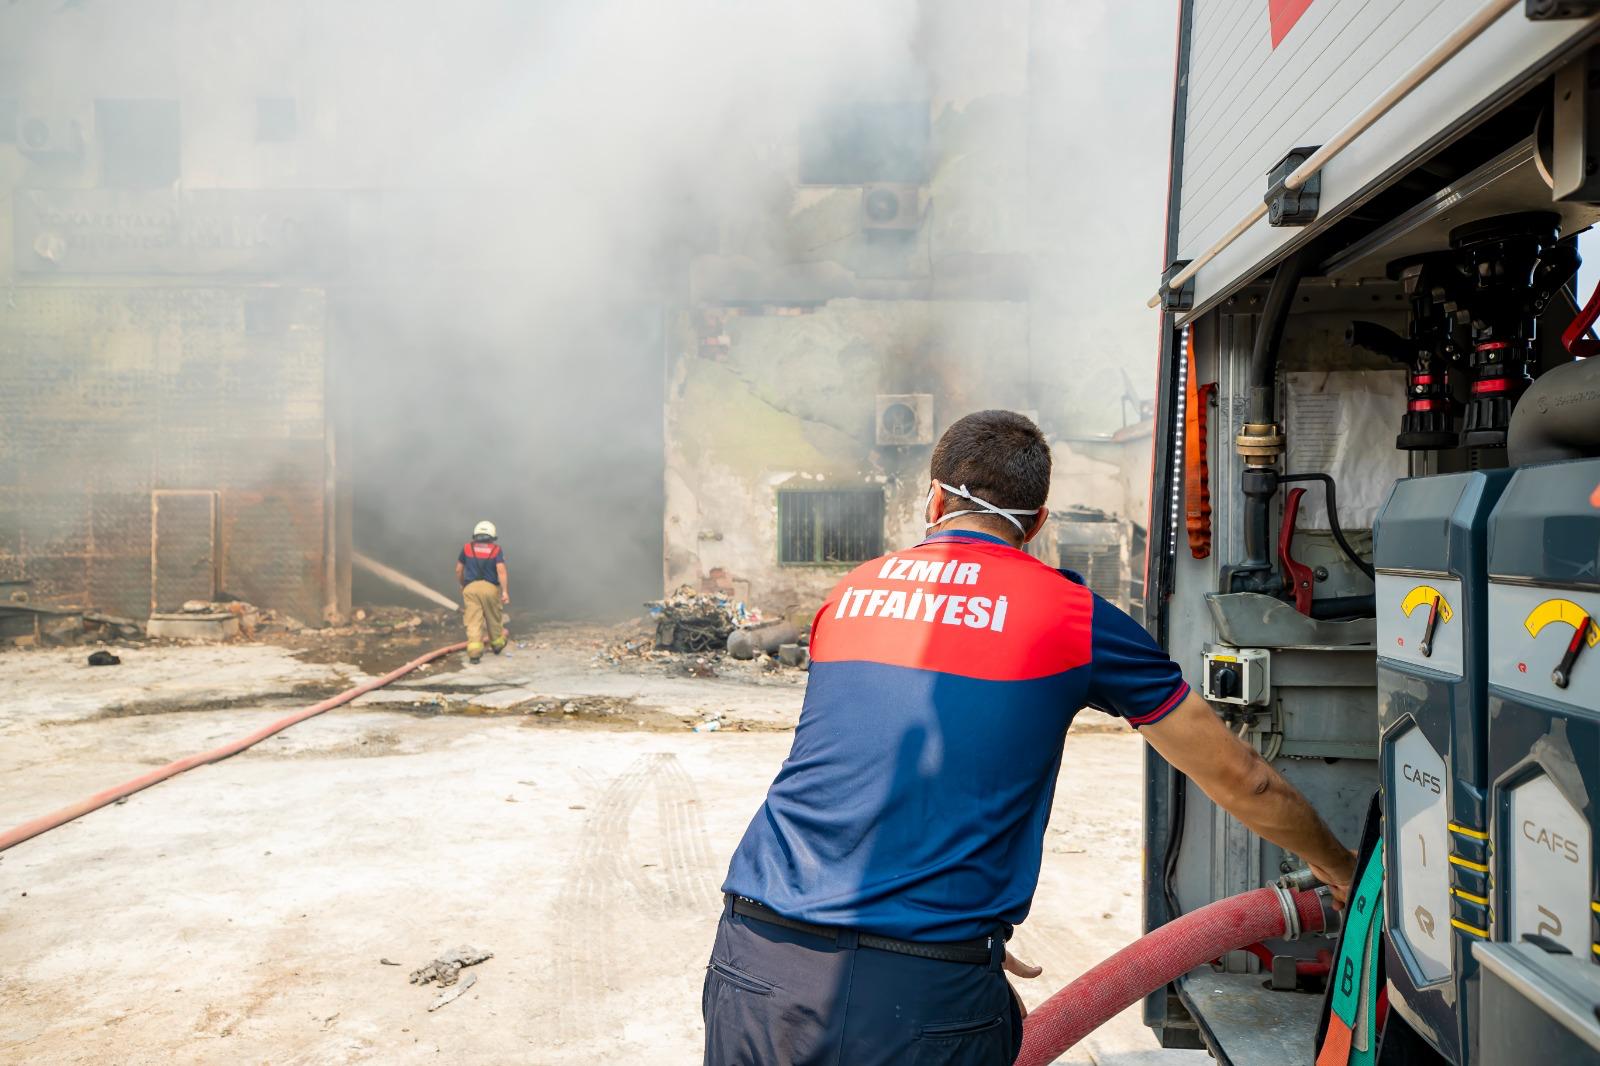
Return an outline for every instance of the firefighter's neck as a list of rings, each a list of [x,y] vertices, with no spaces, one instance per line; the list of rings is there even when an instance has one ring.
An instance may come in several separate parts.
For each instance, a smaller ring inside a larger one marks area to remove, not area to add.
[[[1024,542],[1024,538],[1011,523],[999,518],[983,515],[959,515],[938,526],[934,533],[944,532],[963,531],[980,533],[1000,538],[1012,547],[1020,548]]]

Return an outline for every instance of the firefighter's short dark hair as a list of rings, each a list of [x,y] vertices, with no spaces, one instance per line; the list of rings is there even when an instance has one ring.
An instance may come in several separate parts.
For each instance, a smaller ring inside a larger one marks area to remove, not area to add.
[[[932,454],[931,471],[933,480],[957,487],[965,486],[969,492],[1000,508],[1033,510],[1045,506],[1051,475],[1051,450],[1043,434],[1031,419],[1015,412],[995,409],[968,414],[950,426],[937,443]],[[970,506],[958,497],[945,493],[948,509],[960,509]]]

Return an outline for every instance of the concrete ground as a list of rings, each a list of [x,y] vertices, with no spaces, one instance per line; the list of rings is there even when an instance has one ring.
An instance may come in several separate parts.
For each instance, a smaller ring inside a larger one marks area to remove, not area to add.
[[[694,1063],[700,1058],[699,993],[727,859],[787,750],[804,677],[737,667],[732,678],[669,677],[657,669],[592,665],[592,641],[536,640],[473,668],[446,663],[391,689],[297,726],[228,761],[192,771],[0,855],[0,1063]],[[16,824],[183,755],[220,744],[367,675],[330,649],[251,644],[126,648],[120,667],[88,668],[85,648],[0,652],[0,828]],[[1140,741],[1121,727],[1104,723],[1069,739],[1034,916],[1019,930],[1013,948],[1047,972],[1022,990],[1031,1004],[1138,934]],[[1159,1053],[1133,1008],[1063,1060],[1112,1066],[1207,1060],[1199,1053]],[[465,995],[430,1013],[437,991],[408,984],[408,973],[461,944],[493,951]],[[376,671],[409,657],[415,647],[387,647],[352,657]]]

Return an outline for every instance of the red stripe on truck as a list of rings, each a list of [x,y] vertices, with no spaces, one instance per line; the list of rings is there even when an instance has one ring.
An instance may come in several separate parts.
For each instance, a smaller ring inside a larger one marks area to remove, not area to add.
[[[1314,0],[1268,0],[1271,29],[1271,43],[1274,50],[1280,44]]]

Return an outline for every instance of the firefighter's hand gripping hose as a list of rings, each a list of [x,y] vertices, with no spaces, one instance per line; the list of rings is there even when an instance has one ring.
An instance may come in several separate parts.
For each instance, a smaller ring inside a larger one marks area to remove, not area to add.
[[[1119,1012],[1187,972],[1229,953],[1266,940],[1324,930],[1327,920],[1321,895],[1314,891],[1292,891],[1280,888],[1263,888],[1221,900],[1188,913],[1155,930],[1093,967],[1028,1014],[1024,1024],[1024,1042],[1015,1066],[1045,1066]]]
[[[44,816],[28,821],[0,834],[0,852],[132,794],[193,768],[230,757],[300,722],[352,701],[360,696],[385,686],[428,663],[465,648],[464,642],[437,649],[413,660],[393,671],[276,721],[257,731],[221,747],[184,758]]]

